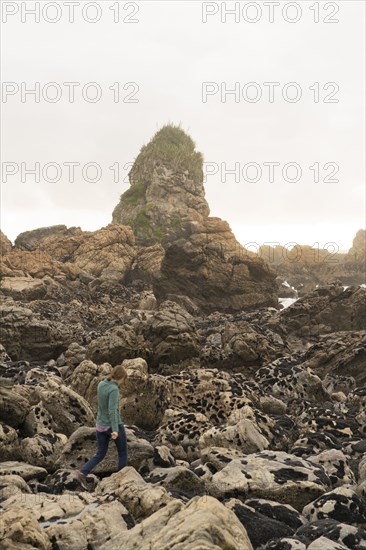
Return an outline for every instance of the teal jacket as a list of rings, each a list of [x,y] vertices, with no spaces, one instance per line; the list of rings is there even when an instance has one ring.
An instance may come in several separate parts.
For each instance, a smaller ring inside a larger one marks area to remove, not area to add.
[[[119,386],[115,381],[103,380],[98,385],[98,403],[97,424],[104,426],[111,426],[113,432],[119,432],[119,426],[122,422],[120,414],[120,399]]]

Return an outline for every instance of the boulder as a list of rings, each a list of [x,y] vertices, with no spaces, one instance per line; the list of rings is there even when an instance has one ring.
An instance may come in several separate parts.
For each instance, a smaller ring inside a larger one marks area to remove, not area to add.
[[[163,508],[144,520],[129,531],[123,541],[112,539],[102,546],[102,550],[116,549],[131,550],[141,550],[167,548],[173,548],[177,550],[215,550],[219,548],[230,548],[234,550],[252,550],[252,546],[245,529],[232,511],[212,497],[194,497],[185,505],[175,500],[169,503]]]
[[[86,548],[95,547],[99,548],[111,538],[116,538],[123,539],[126,535],[128,527],[134,524],[133,520],[126,509],[121,502],[116,501],[114,502],[107,502],[100,504],[96,502],[88,505],[77,515],[62,521],[62,523],[51,522],[44,530],[53,546],[61,550],[67,550],[71,548]]]
[[[22,359],[30,361],[33,360],[41,361],[50,359],[57,356],[68,347],[73,338],[71,328],[66,324],[56,321],[40,320],[30,309],[12,302],[1,304],[0,312],[2,320],[2,324],[0,336],[2,344],[5,346],[12,360],[17,361]]]
[[[35,548],[42,550],[51,550],[51,544],[47,536],[39,525],[35,517],[31,512],[20,507],[15,507],[2,513],[2,520],[0,524],[0,546],[5,550],[10,550],[20,548],[25,550]]]
[[[12,244],[11,242],[1,230],[0,231],[0,255],[2,258],[9,253],[12,249]]]
[[[262,547],[265,544],[271,539],[289,536],[294,533],[295,530],[277,520],[266,516],[246,505],[237,499],[231,499],[224,504],[231,510],[233,511],[246,530],[250,540],[254,548]]]
[[[96,493],[104,496],[111,495],[118,498],[126,507],[135,520],[139,521],[153,514],[158,510],[172,501],[172,497],[169,495],[164,487],[152,486],[144,481],[143,479],[133,467],[125,467],[120,471],[101,481],[96,489]]]
[[[359,286],[350,286],[345,291],[340,282],[321,286],[301,298],[285,309],[280,312],[280,317],[283,324],[289,333],[294,333],[303,337],[330,333],[337,331],[354,331],[363,330],[366,324],[366,289]]]
[[[177,363],[186,359],[198,356],[199,352],[196,331],[193,318],[189,313],[176,303],[169,301],[165,301],[159,307],[142,326],[142,331],[146,340],[151,343],[153,354],[152,362],[154,366],[160,363]]]
[[[33,478],[42,479],[46,478],[47,472],[44,468],[36,466],[31,465],[23,462],[11,461],[0,462],[0,476],[16,475],[21,477],[26,481]]]
[[[212,476],[212,482],[206,485],[209,493],[217,497],[266,498],[291,505],[298,510],[302,510],[303,506],[318,496],[323,495],[330,486],[330,481],[323,468],[312,463],[281,451],[261,451],[263,452],[248,455],[241,459],[234,459],[223,468]]]
[[[10,388],[4,387],[0,387],[0,421],[1,421],[15,428],[19,427],[22,424],[30,409],[30,405],[27,399],[26,399]]]
[[[346,486],[344,487],[339,487],[322,495],[314,501],[305,506],[303,510],[303,515],[311,521],[315,521],[327,519],[332,519],[337,521],[366,527],[366,502],[364,498],[358,496],[352,488]]]

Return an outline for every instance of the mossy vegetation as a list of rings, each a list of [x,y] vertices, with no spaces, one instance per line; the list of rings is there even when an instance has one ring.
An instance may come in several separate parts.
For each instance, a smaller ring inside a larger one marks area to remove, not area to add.
[[[139,212],[134,219],[128,222],[135,234],[147,244],[158,242],[163,243],[166,238],[166,231],[161,227],[155,226],[152,220],[147,213],[151,210],[151,206],[147,205],[147,206]]]
[[[158,131],[147,145],[143,146],[135,162],[135,165],[138,171],[139,166],[146,168],[152,162],[155,166],[162,163],[176,172],[181,172],[188,171],[191,177],[203,180],[203,157],[201,153],[195,150],[196,145],[189,135],[187,135],[181,127],[169,124]]]
[[[128,189],[121,195],[120,199],[123,204],[127,206],[136,206],[139,202],[145,196],[146,186],[143,182],[139,181],[138,182],[132,183],[129,189]]]

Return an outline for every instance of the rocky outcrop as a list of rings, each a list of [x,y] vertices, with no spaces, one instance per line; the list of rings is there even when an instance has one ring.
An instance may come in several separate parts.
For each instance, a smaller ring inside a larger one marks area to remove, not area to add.
[[[33,313],[29,308],[19,305],[14,301],[4,302],[1,306],[2,325],[0,332],[0,339],[3,345],[5,346],[13,360],[27,359],[31,357],[37,358],[40,360],[47,360],[62,353],[74,339],[72,330],[69,326],[60,322],[50,322],[41,318]]]
[[[356,234],[355,238],[354,236],[352,247],[349,250],[345,259],[346,263],[351,264],[355,264],[356,268],[360,268],[363,264],[364,270],[366,270],[366,229],[360,229]]]
[[[244,249],[236,240],[228,224],[219,218],[209,217],[209,208],[205,198],[203,183],[202,156],[195,149],[195,144],[184,131],[173,126],[166,126],[159,131],[147,145],[143,147],[130,172],[130,187],[122,196],[113,213],[113,222],[131,226],[139,244],[161,243],[166,251],[160,267],[161,275],[154,287],[154,294],[161,299],[176,295],[186,295],[204,311],[253,309],[262,305],[277,306],[274,281],[275,276],[266,263],[256,255]]]
[[[194,142],[182,129],[171,126],[166,126],[159,131],[148,144],[142,148],[129,174],[131,186],[122,196],[113,213],[113,222],[131,226],[140,243],[177,240],[184,232],[184,223],[192,221],[202,222],[209,214],[209,207],[205,199],[203,183],[203,159],[201,153],[196,152]]]
[[[7,254],[12,250],[12,244],[11,242],[1,230],[0,231],[0,256],[3,261],[3,257]]]
[[[266,245],[260,247],[259,256],[264,259],[277,274],[280,296],[286,297],[282,284],[290,285],[285,289],[288,297],[291,287],[297,290],[298,296],[303,296],[320,285],[327,284],[335,280],[341,281],[343,285],[355,285],[366,284],[366,229],[360,229],[353,240],[353,244],[347,253],[338,252],[338,245],[334,243],[328,243],[328,247],[323,249],[306,245],[295,244],[290,250],[280,245],[273,247]]]
[[[358,286],[351,286],[345,290],[340,283],[336,283],[321,286],[297,301],[287,308],[280,312],[280,316],[282,323],[290,333],[296,333],[305,336],[322,334],[345,330],[362,330],[366,325],[366,289]]]

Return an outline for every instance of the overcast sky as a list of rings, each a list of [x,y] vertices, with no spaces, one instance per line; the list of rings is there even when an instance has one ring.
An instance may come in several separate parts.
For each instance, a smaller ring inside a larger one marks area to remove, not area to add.
[[[189,133],[204,156],[206,176],[205,190],[212,214],[228,221],[240,242],[270,242],[326,245],[333,241],[341,251],[349,248],[358,229],[365,226],[364,119],[364,1],[348,1],[280,3],[274,12],[274,20],[271,24],[269,9],[263,2],[240,2],[238,15],[225,15],[220,2],[203,5],[200,1],[165,2],[147,1],[131,3],[117,2],[74,3],[74,23],[69,23],[71,7],[54,1],[37,24],[24,7],[31,9],[36,2],[2,2],[2,161],[3,175],[1,191],[2,229],[12,241],[22,231],[54,224],[80,227],[91,231],[107,225],[122,192],[127,189],[128,165],[161,126],[169,122],[180,125]],[[35,88],[37,81],[41,89],[39,103],[30,95],[21,96],[21,90]],[[100,181],[89,181],[98,175],[91,165],[82,177],[82,169],[88,162],[99,165]],[[40,162],[40,182],[24,171],[33,167]],[[76,81],[74,103],[69,101],[70,86],[63,83]],[[74,182],[70,181],[70,163],[76,162]],[[274,101],[269,101],[270,82],[274,82]],[[268,163],[277,163],[271,182]],[[102,95],[100,101],[92,102],[98,90]],[[225,96],[225,87],[238,93]],[[46,163],[59,163],[59,174],[53,166]],[[203,23],[203,13],[219,11],[208,15]],[[117,90],[119,82],[119,102],[115,102]],[[51,102],[60,91],[59,101]],[[226,2],[227,9],[236,3]],[[92,81],[98,86],[85,86]]]

